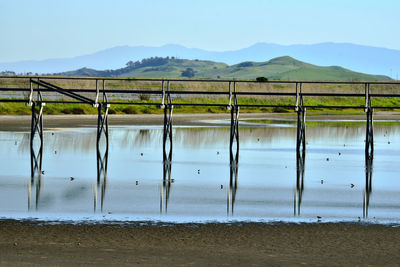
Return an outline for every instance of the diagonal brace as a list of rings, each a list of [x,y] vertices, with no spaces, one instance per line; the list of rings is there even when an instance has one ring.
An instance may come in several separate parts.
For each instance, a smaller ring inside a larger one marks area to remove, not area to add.
[[[41,86],[49,90],[55,91],[59,93],[67,96],[77,100],[88,104],[94,105],[97,103],[91,99],[78,94],[67,89],[64,89],[55,85],[49,83],[42,80],[34,81],[36,80],[31,79],[30,82],[37,85]]]

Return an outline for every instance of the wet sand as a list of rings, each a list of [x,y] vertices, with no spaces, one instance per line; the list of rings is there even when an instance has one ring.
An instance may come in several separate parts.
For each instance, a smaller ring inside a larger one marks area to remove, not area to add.
[[[340,266],[372,265],[379,266],[388,265],[397,266],[400,261],[400,228],[389,226],[345,224],[326,224],[320,223],[312,224],[288,225],[282,224],[272,225],[249,223],[239,225],[217,224],[194,224],[161,226],[151,225],[139,226],[138,224],[121,226],[111,225],[39,225],[30,222],[2,221],[0,225],[0,264],[12,266],[31,265],[64,266],[97,265],[184,266],[293,266],[299,265]]]
[[[71,127],[97,127],[97,115],[44,115],[44,128]],[[230,119],[230,113],[205,113],[183,114],[173,114],[173,124],[178,125],[198,126],[199,125],[220,125],[214,121],[227,120],[228,123]],[[120,125],[163,125],[163,114],[133,114],[131,115],[109,115],[109,123],[111,126]],[[0,130],[30,130],[31,115],[0,115]],[[239,119],[244,120],[287,119],[296,119],[296,113],[240,113]],[[307,120],[366,120],[366,115],[361,113],[360,115],[343,115],[307,114]],[[375,112],[374,116],[374,120],[395,120],[400,121],[400,112],[391,112],[386,111],[382,112]]]

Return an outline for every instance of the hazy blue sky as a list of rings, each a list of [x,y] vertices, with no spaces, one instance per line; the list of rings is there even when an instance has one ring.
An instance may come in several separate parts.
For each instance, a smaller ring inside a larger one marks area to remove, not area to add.
[[[221,51],[243,48],[258,42],[285,44],[305,44],[325,42],[345,42],[391,48],[400,50],[400,37],[399,33],[400,17],[400,0],[335,0],[271,0],[267,1],[255,0],[203,0],[199,1],[181,0],[22,0],[0,0],[0,62],[5,62],[29,59],[42,59],[58,57],[69,57],[92,53],[103,49],[121,45],[135,46],[139,45],[156,46],[173,43],[191,47]]]

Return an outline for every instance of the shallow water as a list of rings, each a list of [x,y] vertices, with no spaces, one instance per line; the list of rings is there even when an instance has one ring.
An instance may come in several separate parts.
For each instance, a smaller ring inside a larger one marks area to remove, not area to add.
[[[107,172],[98,174],[96,152],[96,129],[83,128],[69,129],[49,129],[44,132],[42,172],[31,178],[29,132],[0,132],[0,218],[34,218],[48,220],[121,220],[125,221],[138,220],[185,222],[214,221],[286,221],[290,222],[341,221],[371,221],[379,223],[400,222],[400,123],[375,123],[375,149],[371,182],[369,187],[364,158],[365,123],[349,122],[312,122],[306,131],[307,145],[303,186],[296,170],[296,124],[289,121],[268,121],[264,122],[242,122],[240,130],[240,152],[237,175],[231,172],[229,161],[229,127],[173,127],[173,156],[171,168],[171,182],[163,182],[162,127],[139,126],[110,128],[110,141]],[[104,141],[101,145],[104,152]]]

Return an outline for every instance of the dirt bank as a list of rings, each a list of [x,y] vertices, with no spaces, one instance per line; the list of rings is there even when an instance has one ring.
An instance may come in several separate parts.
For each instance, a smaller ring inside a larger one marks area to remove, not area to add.
[[[396,265],[400,262],[400,228],[390,226],[337,224],[270,225],[251,223],[239,225],[215,224],[195,225],[141,226],[137,224],[128,226],[100,225],[38,225],[34,223],[22,223],[15,221],[1,221],[0,226],[0,264],[9,266],[26,265],[54,266],[103,265],[178,266],[287,266],[308,264],[321,266]]]
[[[45,115],[43,119],[45,128],[68,127],[97,127],[97,115]],[[132,115],[109,115],[109,121],[110,125],[163,125],[163,114],[134,114]],[[210,125],[210,121],[230,120],[230,114],[200,113],[193,114],[173,114],[173,123],[176,125]],[[25,130],[30,129],[31,116],[23,115],[2,115],[0,118],[0,130]],[[240,113],[240,120],[255,119],[295,119],[297,114],[283,113]],[[307,120],[365,120],[365,114],[355,115],[331,115],[319,114],[317,115],[307,114]],[[396,120],[400,121],[400,112],[377,112],[373,115],[375,120]]]

